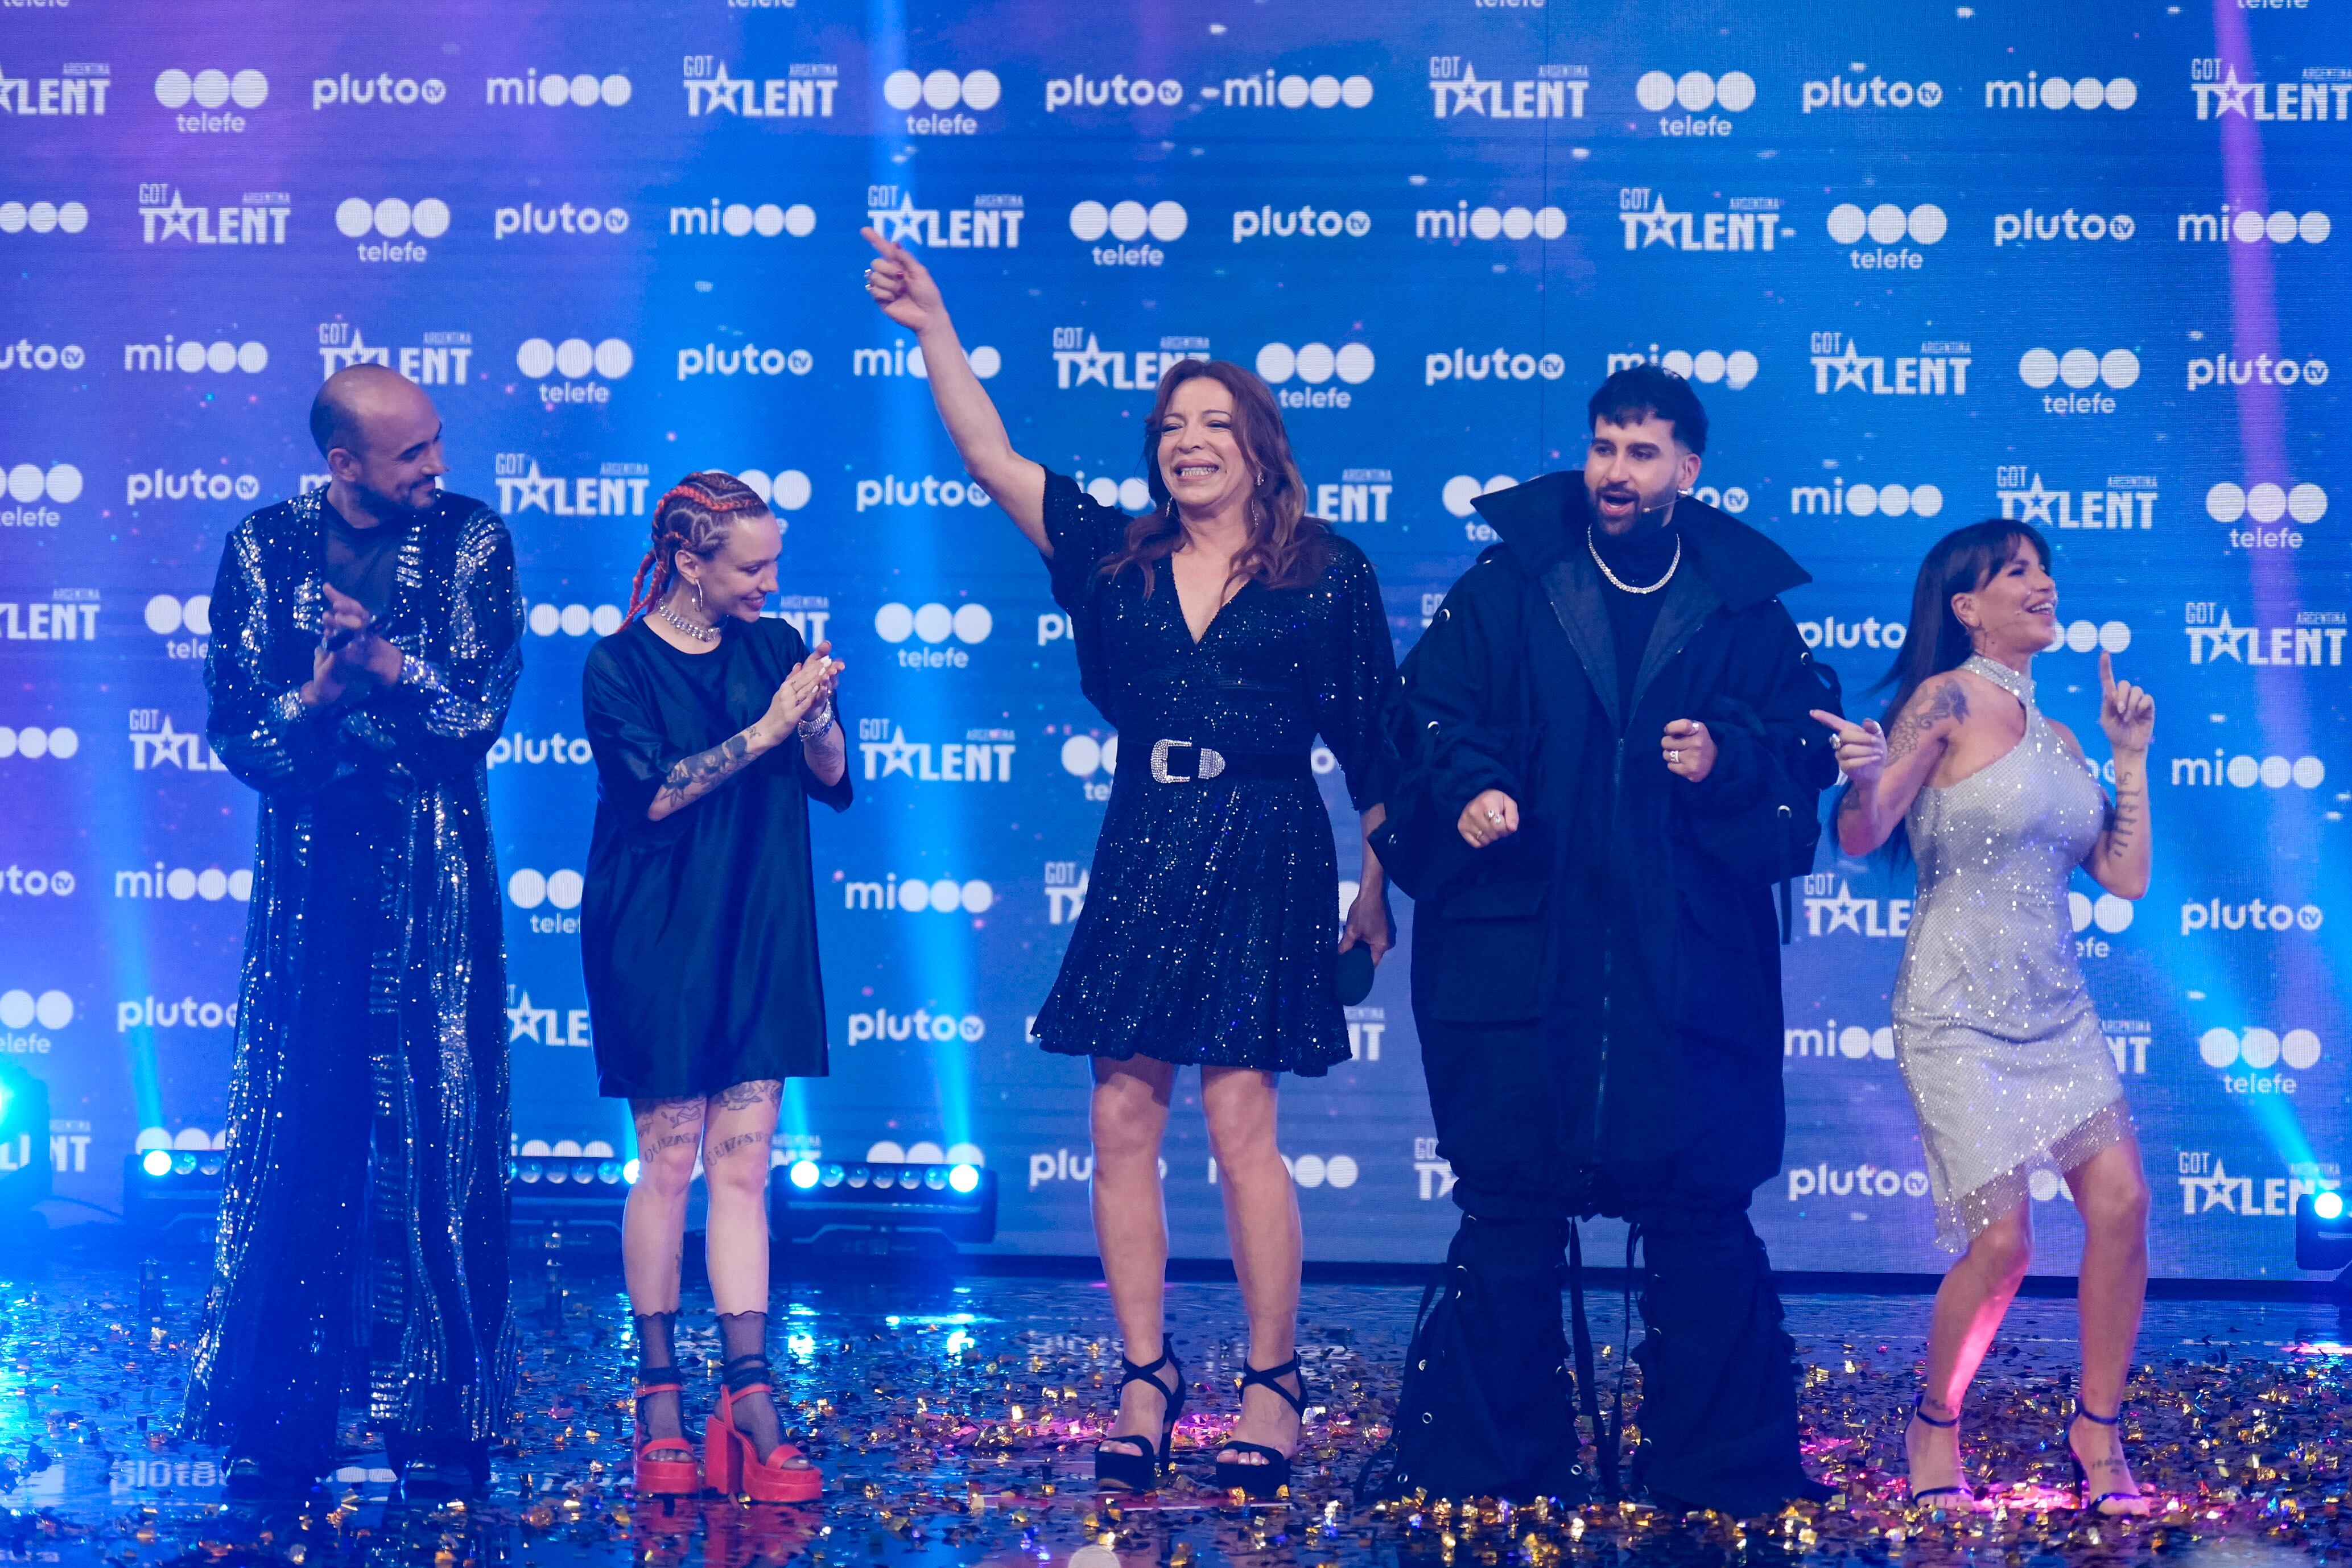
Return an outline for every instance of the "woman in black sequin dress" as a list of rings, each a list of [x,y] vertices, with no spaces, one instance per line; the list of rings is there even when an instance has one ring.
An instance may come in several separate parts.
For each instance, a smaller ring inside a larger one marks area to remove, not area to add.
[[[1071,616],[1085,693],[1118,731],[1122,757],[1089,878],[1087,902],[1035,1031],[1046,1050],[1093,1058],[1096,1234],[1129,1359],[1115,1434],[1097,1452],[1098,1477],[1130,1485],[1156,1479],[1183,1382],[1171,1360],[1136,1363],[1135,1348],[1166,1354],[1160,1304],[1167,1242],[1157,1162],[1176,1068],[1197,1063],[1235,1265],[1250,1318],[1252,1381],[1219,1464],[1220,1480],[1269,1491],[1298,1445],[1294,1337],[1300,1252],[1296,1196],[1275,1141],[1277,1074],[1320,1075],[1350,1054],[1335,982],[1336,953],[1362,944],[1376,960],[1391,943],[1381,870],[1367,845],[1360,894],[1341,924],[1330,825],[1308,763],[1318,734],[1338,756],[1367,832],[1380,823],[1387,773],[1384,711],[1395,688],[1393,651],[1374,573],[1360,549],[1304,513],[1304,489],[1270,392],[1252,373],[1226,363],[1181,361],[1163,375],[1146,430],[1145,466],[1156,510],[1134,521],[1013,451],[998,414],[968,366],[936,287],[919,262],[867,230],[880,256],[866,276],[869,292],[895,322],[918,333],[936,402],[968,468],[1047,559],[1055,599]]]

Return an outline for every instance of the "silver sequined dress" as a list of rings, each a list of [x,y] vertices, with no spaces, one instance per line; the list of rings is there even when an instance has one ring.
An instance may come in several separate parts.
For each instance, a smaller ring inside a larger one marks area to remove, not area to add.
[[[2107,806],[2105,792],[2034,704],[2032,679],[1980,656],[1959,667],[2011,692],[2025,708],[2025,734],[2009,753],[1953,785],[1922,788],[1906,821],[1917,868],[1917,898],[1892,998],[1895,1053],[1919,1119],[1942,1246],[1959,1251],[1979,1230],[2025,1199],[2036,1168],[2070,1169],[2125,1136],[2128,1124],[2118,1077],[2074,955],[2067,883],[2101,833]]]

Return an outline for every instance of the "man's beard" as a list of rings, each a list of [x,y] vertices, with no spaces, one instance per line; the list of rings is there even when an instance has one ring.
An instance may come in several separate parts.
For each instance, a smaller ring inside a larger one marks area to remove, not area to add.
[[[1635,487],[1626,487],[1635,502],[1635,510],[1626,531],[1636,536],[1664,527],[1671,521],[1673,508],[1680,492],[1671,485],[1654,496],[1645,496]],[[1588,499],[1596,521],[1601,515],[1602,491],[1588,486]]]
[[[398,494],[379,489],[362,480],[353,480],[350,488],[354,499],[364,511],[381,521],[401,520],[430,509],[438,497],[437,481],[421,481],[407,491]],[[404,498],[410,492],[420,498],[413,501]]]

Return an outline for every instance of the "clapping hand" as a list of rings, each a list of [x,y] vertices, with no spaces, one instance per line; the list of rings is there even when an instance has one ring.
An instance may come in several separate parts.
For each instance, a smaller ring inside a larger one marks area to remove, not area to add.
[[[830,642],[821,642],[808,657],[792,669],[777,689],[761,723],[774,742],[781,742],[793,727],[827,706],[846,662],[830,658]]]
[[[2154,700],[2144,689],[2116,680],[2110,654],[2103,650],[2098,662],[2102,690],[2100,723],[2113,751],[2119,755],[2145,755],[2152,740]]]

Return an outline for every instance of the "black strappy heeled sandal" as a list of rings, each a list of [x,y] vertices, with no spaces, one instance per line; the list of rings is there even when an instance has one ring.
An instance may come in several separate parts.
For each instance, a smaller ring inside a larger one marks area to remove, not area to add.
[[[1139,1382],[1150,1385],[1163,1395],[1164,1410],[1160,1437],[1156,1447],[1143,1435],[1127,1435],[1108,1438],[1093,1453],[1097,1489],[1142,1492],[1155,1489],[1162,1474],[1170,1468],[1172,1457],[1172,1436],[1185,1404],[1186,1384],[1182,1367],[1164,1332],[1161,1353],[1150,1363],[1139,1364],[1121,1355],[1122,1376],[1116,1393],[1122,1395],[1127,1384]],[[1157,1375],[1165,1367],[1173,1373],[1174,1384],[1172,1389]],[[1142,1452],[1106,1447],[1112,1443],[1139,1445]]]
[[[1973,1501],[1975,1495],[1972,1489],[1964,1483],[1920,1489],[1911,1486],[1906,1475],[1907,1500],[1915,1504],[1949,1497]],[[1926,1414],[1923,1407],[1925,1393],[1916,1394],[1910,1412],[1910,1417],[1932,1427],[1942,1429],[1955,1428],[1960,1424],[1958,1415],[1948,1419],[1939,1419]]]
[[[2111,1429],[2119,1426],[2123,1413],[2120,1404],[2114,1416],[2100,1416],[2089,1411],[2078,1399],[2074,1415],[2069,1421],[2065,1439],[2076,1490],[2077,1508],[2105,1517],[2119,1517],[2147,1512],[2146,1496],[2136,1488],[2128,1491],[2105,1491],[2091,1497],[2089,1477],[2084,1463],[2072,1447],[2071,1434],[2074,1421],[2085,1420]],[[2126,1468],[2126,1461],[2119,1455],[2095,1463],[2099,1468]],[[2109,1502],[2139,1503],[2140,1508],[2107,1508]]]
[[[1286,1491],[1292,1473],[1293,1457],[1269,1446],[1231,1439],[1219,1445],[1220,1450],[1257,1455],[1263,1463],[1244,1463],[1220,1458],[1215,1463],[1215,1485],[1225,1490],[1239,1489],[1253,1500],[1277,1500]],[[1252,1385],[1266,1387],[1289,1404],[1300,1417],[1300,1443],[1303,1447],[1307,1402],[1302,1364],[1295,1354],[1282,1364],[1265,1369],[1245,1368],[1238,1386],[1244,1394]],[[1299,1385],[1296,1394],[1276,1380],[1294,1375]]]

